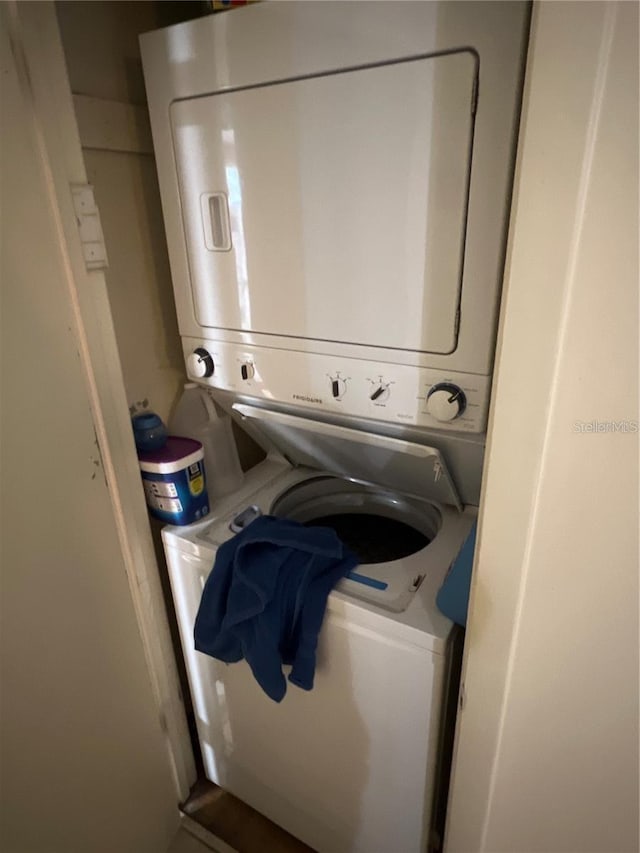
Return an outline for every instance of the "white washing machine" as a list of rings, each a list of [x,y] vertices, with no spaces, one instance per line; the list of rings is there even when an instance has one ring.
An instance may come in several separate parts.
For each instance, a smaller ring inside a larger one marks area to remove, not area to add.
[[[206,387],[270,453],[266,462],[248,474],[243,489],[216,506],[209,521],[186,529],[165,529],[164,539],[207,775],[319,850],[335,853],[417,853],[426,849],[452,626],[435,608],[435,594],[469,531],[478,503],[530,7],[527,2],[279,2],[273,0],[146,34],[140,41],[179,326],[188,376]],[[266,699],[244,663],[227,666],[193,651],[193,624],[205,580],[237,517],[271,512],[309,523],[330,523],[361,557],[361,566],[330,595],[313,691],[291,687],[280,706]]]
[[[314,849],[334,853],[417,853],[426,849],[431,823],[443,704],[447,687],[452,623],[436,609],[435,596],[475,519],[474,508],[463,510],[441,454],[435,448],[242,404],[235,407],[241,417],[258,421],[266,439],[281,449],[248,473],[242,489],[218,505],[208,521],[185,528],[165,527],[163,537],[207,777],[256,808]],[[289,684],[285,699],[277,705],[262,692],[245,661],[229,666],[194,650],[193,627],[205,582],[212,569],[218,547],[259,513],[331,526],[360,558],[360,564],[330,595],[320,637],[314,687],[309,693]],[[345,478],[344,466],[361,476],[366,469],[368,484]]]

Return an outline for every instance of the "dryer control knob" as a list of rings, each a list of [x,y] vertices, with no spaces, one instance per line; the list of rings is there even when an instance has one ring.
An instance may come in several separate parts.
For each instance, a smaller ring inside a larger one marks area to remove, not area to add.
[[[331,393],[334,398],[339,400],[343,397],[346,392],[346,381],[339,376],[337,377],[331,377]]]
[[[452,384],[446,383],[441,383],[432,387],[428,393],[426,402],[427,404],[427,412],[438,421],[443,423],[452,421],[461,415],[464,411],[466,407],[466,398],[463,391],[458,387]]]
[[[187,369],[189,376],[198,379],[207,378],[213,375],[214,371],[214,365],[213,358],[206,349],[199,347],[194,350],[187,358]]]
[[[253,378],[255,374],[255,368],[252,362],[244,362],[241,366],[241,376],[243,380],[247,381]]]

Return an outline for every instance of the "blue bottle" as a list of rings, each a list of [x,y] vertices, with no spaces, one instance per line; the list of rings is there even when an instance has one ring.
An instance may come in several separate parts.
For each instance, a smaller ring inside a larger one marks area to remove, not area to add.
[[[159,450],[166,444],[168,436],[167,430],[163,422],[159,416],[152,412],[145,412],[132,416],[132,423],[137,451],[148,452]]]

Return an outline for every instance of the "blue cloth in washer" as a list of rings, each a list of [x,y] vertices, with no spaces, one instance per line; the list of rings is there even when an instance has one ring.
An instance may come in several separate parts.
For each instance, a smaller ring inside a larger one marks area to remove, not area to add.
[[[357,559],[346,548],[332,529],[319,527],[308,527],[292,521],[262,515],[218,549],[214,566],[206,582],[194,626],[195,649],[228,663],[246,659],[256,679],[266,694],[278,703],[286,694],[286,684],[281,665],[292,664],[289,681],[306,690],[312,690],[315,670],[317,644],[329,594],[334,585],[358,563]]]
[[[466,627],[472,569],[476,540],[477,522],[475,522],[460,552],[452,564],[436,597],[436,603],[441,612],[450,619],[461,626]]]

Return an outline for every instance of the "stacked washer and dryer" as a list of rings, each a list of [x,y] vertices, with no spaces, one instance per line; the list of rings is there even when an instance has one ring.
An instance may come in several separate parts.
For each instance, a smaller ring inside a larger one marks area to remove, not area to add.
[[[263,2],[142,36],[143,60],[180,332],[189,379],[203,384],[268,452],[266,460],[246,474],[242,488],[218,502],[206,522],[164,530],[163,536],[206,774],[318,851],[425,851],[431,829],[444,704],[451,658],[452,623],[436,609],[435,595],[475,521],[479,496],[529,13],[521,2],[308,2]],[[280,705],[263,695],[245,662],[228,666],[193,650],[193,626],[200,598],[219,546],[259,513],[332,526],[360,559],[360,567],[331,593],[320,638],[315,684],[310,693],[291,686]]]

